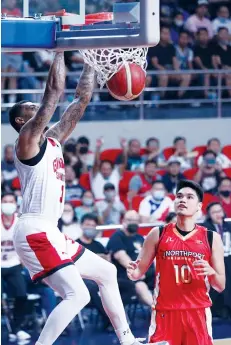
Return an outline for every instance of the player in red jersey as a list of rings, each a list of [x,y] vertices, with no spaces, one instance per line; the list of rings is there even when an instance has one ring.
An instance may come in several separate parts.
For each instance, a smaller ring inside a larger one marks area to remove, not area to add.
[[[202,209],[203,192],[200,186],[193,181],[183,180],[178,183],[175,204],[177,219],[176,224],[169,224],[163,227],[153,228],[146,238],[143,248],[136,262],[131,262],[127,268],[128,277],[132,280],[138,280],[143,276],[152,262],[156,257],[156,278],[152,319],[149,331],[149,341],[153,343],[166,340],[170,345],[213,345],[212,337],[209,289],[210,285],[220,293],[225,289],[225,275],[223,246],[220,235],[196,224],[195,219],[196,213]]]

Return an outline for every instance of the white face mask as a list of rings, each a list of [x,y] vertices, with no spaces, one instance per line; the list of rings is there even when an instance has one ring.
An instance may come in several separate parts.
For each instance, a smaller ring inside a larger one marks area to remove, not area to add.
[[[82,200],[83,205],[86,206],[92,206],[93,204],[93,200],[90,198],[84,197]]]
[[[73,214],[68,212],[65,213],[65,211],[62,216],[62,219],[65,224],[69,224],[72,223],[73,218]]]
[[[1,206],[2,213],[9,216],[9,215],[13,215],[16,211],[17,209],[17,205],[14,203],[2,203]]]
[[[154,199],[158,201],[162,201],[164,199],[165,195],[165,191],[163,190],[156,190],[158,191],[154,191],[153,194]]]
[[[174,19],[176,20],[174,22],[177,27],[179,27],[183,26],[184,22],[183,20]]]

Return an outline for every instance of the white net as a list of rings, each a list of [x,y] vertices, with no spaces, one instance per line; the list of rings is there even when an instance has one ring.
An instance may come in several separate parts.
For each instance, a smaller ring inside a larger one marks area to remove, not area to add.
[[[96,72],[97,76],[97,80],[101,89],[105,85],[108,80],[122,67],[125,62],[129,62],[134,63],[140,66],[145,70],[147,65],[147,59],[146,59],[148,48],[144,47],[145,48],[130,48],[124,49],[120,48],[112,49],[102,49],[94,50],[96,49],[88,50],[80,50],[85,62],[94,68]]]

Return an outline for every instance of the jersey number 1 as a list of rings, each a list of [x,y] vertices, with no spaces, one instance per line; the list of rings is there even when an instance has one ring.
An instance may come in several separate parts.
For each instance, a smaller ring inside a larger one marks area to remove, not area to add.
[[[60,203],[64,202],[63,201],[64,189],[64,185],[61,186],[61,190]]]
[[[176,280],[176,284],[178,284],[182,283],[187,284],[191,283],[192,279],[190,267],[187,265],[181,265],[183,266],[178,265],[174,265],[175,275]]]

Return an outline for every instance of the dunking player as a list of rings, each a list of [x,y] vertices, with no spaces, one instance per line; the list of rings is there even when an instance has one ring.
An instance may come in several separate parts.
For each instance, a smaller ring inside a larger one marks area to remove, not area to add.
[[[171,345],[212,345],[211,315],[210,311],[211,301],[208,294],[210,285],[219,292],[223,291],[225,287],[225,272],[222,240],[219,235],[201,226],[195,224],[195,216],[202,206],[203,192],[200,186],[192,181],[183,180],[178,184],[175,202],[177,217],[177,224],[169,224],[163,227],[156,227],[148,234],[141,252],[136,262],[130,262],[127,272],[130,279],[136,280],[143,276],[152,262],[156,257],[156,278],[152,319],[149,331],[150,342],[161,341],[166,341]]]
[[[58,123],[46,131],[44,131],[55,111],[57,103],[64,89],[65,79],[64,53],[57,53],[50,69],[44,96],[39,108],[27,101],[19,102],[12,107],[9,113],[11,126],[20,134],[15,146],[15,163],[21,183],[23,198],[19,219],[15,229],[14,242],[16,250],[22,261],[29,271],[33,281],[44,280],[48,285],[59,293],[63,299],[50,315],[35,345],[52,345],[65,328],[75,316],[90,301],[89,293],[81,277],[91,279],[98,284],[104,308],[110,319],[120,341],[123,345],[141,344],[133,337],[127,322],[118,287],[115,267],[75,242],[65,237],[57,228],[57,222],[63,211],[65,187],[64,162],[60,143],[67,138],[83,115],[86,107],[91,99],[94,83],[94,71],[86,64],[76,90],[75,99],[66,110]]]

